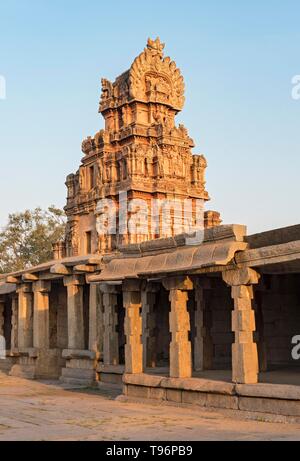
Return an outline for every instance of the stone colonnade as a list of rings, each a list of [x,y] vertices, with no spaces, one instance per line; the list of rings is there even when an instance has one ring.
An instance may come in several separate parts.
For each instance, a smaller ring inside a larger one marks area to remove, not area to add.
[[[207,282],[202,283],[193,283],[189,277],[171,277],[163,280],[164,287],[168,290],[171,307],[169,322],[172,337],[170,345],[170,378],[191,378],[193,369],[191,344],[189,333],[191,328],[188,310],[188,291],[195,289],[196,293],[196,319],[197,331],[194,343],[194,355],[195,369],[200,370],[209,369],[212,365],[213,344],[207,326],[204,322],[205,302],[203,294],[204,287],[207,287]],[[257,347],[252,336],[255,329],[255,319],[253,307],[253,285],[258,283],[260,277],[254,270],[245,269],[243,270],[231,270],[223,273],[223,278],[227,285],[231,286],[234,305],[232,313],[232,330],[235,335],[235,341],[232,347],[232,382],[241,383],[253,384],[258,382],[258,358]],[[126,310],[126,316],[125,329],[127,341],[126,346],[126,373],[137,374],[144,371],[146,363],[144,347],[150,344],[149,358],[153,357],[153,344],[150,340],[149,329],[153,326],[147,317],[153,308],[154,299],[152,295],[155,291],[151,285],[148,292],[144,291],[141,295],[136,282],[131,285],[128,281],[124,286],[124,306]],[[146,303],[142,313],[142,299]],[[144,336],[142,342],[142,331],[144,331]]]
[[[67,349],[62,352],[66,359],[80,361],[69,366],[73,368],[84,368],[83,359],[90,361],[89,376],[96,376],[95,363],[102,362],[104,366],[117,366],[120,362],[119,351],[118,312],[121,296],[125,314],[124,332],[126,337],[125,354],[125,373],[130,374],[141,374],[149,367],[155,366],[156,358],[155,317],[153,313],[160,284],[137,280],[125,280],[122,284],[94,283],[89,284],[89,298],[88,345],[85,340],[84,303],[84,286],[86,282],[84,275],[68,275],[63,277],[63,283],[67,291],[67,327],[68,334]],[[193,366],[198,371],[212,368],[213,345],[209,330],[209,318],[205,303],[204,291],[210,282],[203,278],[180,276],[162,278],[162,286],[168,291],[170,304],[169,323],[171,338],[169,353],[170,369],[170,378],[192,378]],[[235,334],[235,341],[232,347],[232,380],[236,383],[258,383],[258,361],[257,347],[254,341],[255,321],[253,306],[253,285],[259,282],[259,275],[253,269],[236,269],[223,272],[223,281],[231,287],[234,306],[232,313],[232,329]],[[50,337],[49,318],[51,281],[35,280],[31,282],[18,284],[17,295],[12,297],[11,334],[11,350],[34,357],[38,356],[39,351],[50,349]],[[193,363],[190,333],[191,328],[188,307],[188,293],[195,289],[195,319],[196,331],[194,339],[194,365]],[[5,302],[0,297],[0,335],[3,334]]]
[[[169,318],[169,325],[172,339],[170,345],[170,378],[192,378],[193,367],[191,342],[189,336],[191,327],[188,309],[188,292],[195,288],[196,296],[196,334],[194,342],[194,366],[198,371],[212,368],[213,345],[209,330],[209,320],[204,321],[206,310],[203,292],[208,286],[207,280],[193,282],[189,277],[170,277],[163,280],[163,287],[168,290],[171,307]],[[253,270],[248,268],[227,271],[223,273],[223,279],[226,284],[231,287],[234,308],[232,312],[232,330],[235,335],[235,341],[232,347],[232,382],[237,383],[254,384],[258,382],[258,357],[257,346],[254,341],[253,334],[255,330],[255,315],[253,307],[253,285],[259,283],[259,274]],[[126,311],[125,326],[126,341],[125,356],[125,372],[129,374],[139,374],[144,372],[146,368],[156,362],[155,353],[155,337],[153,333],[155,322],[152,317],[157,289],[157,285],[152,283],[146,285],[136,280],[129,280],[123,283],[123,304]],[[116,330],[112,328],[113,323],[109,323],[110,328],[107,332],[108,338],[110,330],[114,335]],[[115,312],[112,306],[117,304],[115,300],[110,306],[110,316]]]

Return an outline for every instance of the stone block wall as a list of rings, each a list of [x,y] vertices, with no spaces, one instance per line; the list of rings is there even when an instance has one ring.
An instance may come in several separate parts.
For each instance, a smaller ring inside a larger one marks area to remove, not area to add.
[[[232,331],[231,320],[231,315],[233,308],[233,302],[232,302],[230,290],[221,280],[216,279],[212,281],[212,289],[208,290],[205,290],[205,296],[208,307],[210,309],[212,321],[211,334],[213,341],[214,348],[213,361],[213,368],[218,369],[231,369],[231,350],[234,339],[234,335]]]
[[[295,274],[281,275],[264,276],[260,284],[257,288],[260,292],[261,305],[263,317],[264,335],[266,346],[268,367],[286,365],[300,366],[300,361],[293,360],[292,355],[292,338],[297,335],[300,335],[300,282],[299,275]]]
[[[171,334],[169,328],[169,320],[170,306],[169,295],[167,291],[162,288],[157,295],[157,303],[155,309],[156,330],[157,346],[157,366],[162,367],[169,366],[169,350],[171,339]]]
[[[7,350],[11,348],[11,339],[12,319],[12,301],[10,296],[7,296],[6,299],[5,303],[4,316],[4,320],[3,331],[6,343],[6,348]]]
[[[65,349],[68,347],[68,338],[67,315],[67,291],[62,283],[52,283],[52,288],[50,294],[50,348],[54,348]]]

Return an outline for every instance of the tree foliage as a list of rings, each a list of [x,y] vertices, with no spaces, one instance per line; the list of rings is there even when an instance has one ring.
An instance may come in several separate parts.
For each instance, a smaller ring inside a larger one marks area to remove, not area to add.
[[[46,211],[39,208],[32,210],[27,210],[23,212],[10,214],[8,218],[8,223],[0,233],[0,273],[7,273],[22,270],[42,263],[52,259],[52,244],[57,241],[63,239],[65,232],[65,213],[54,206],[50,206]]]

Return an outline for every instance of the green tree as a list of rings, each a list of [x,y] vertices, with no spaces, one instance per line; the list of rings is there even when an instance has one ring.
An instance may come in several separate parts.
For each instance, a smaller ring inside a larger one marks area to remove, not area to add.
[[[0,233],[0,273],[7,273],[22,270],[42,263],[52,259],[52,244],[57,241],[63,239],[65,232],[65,213],[61,210],[51,205],[46,211],[39,208],[32,210],[27,210],[23,212],[10,214],[8,218],[8,223]]]

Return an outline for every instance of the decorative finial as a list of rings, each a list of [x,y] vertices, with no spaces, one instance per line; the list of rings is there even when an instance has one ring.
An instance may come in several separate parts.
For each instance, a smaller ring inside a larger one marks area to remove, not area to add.
[[[153,56],[157,55],[158,54],[161,58],[163,55],[163,51],[165,47],[165,44],[161,42],[159,37],[157,37],[156,40],[148,39],[147,46],[148,50],[150,50]]]

